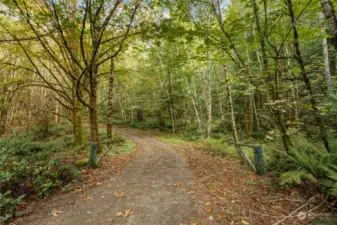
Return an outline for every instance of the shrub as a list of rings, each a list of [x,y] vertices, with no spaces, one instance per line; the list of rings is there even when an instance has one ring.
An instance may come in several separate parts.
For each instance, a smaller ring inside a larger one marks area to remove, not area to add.
[[[224,156],[228,155],[229,151],[233,147],[228,146],[226,143],[222,143],[221,141],[213,139],[201,139],[199,142],[205,152],[212,155],[220,155]]]
[[[281,185],[289,186],[301,184],[304,181],[308,181],[317,183],[322,191],[326,193],[337,194],[337,154],[331,153],[326,152],[323,146],[316,145],[310,142],[306,139],[302,137],[296,137],[294,142],[294,146],[288,152],[280,152],[280,156],[284,159],[281,163],[287,163],[283,165],[285,172],[281,173],[280,180]]]
[[[5,220],[14,216],[16,207],[25,195],[36,195],[39,197],[45,197],[49,195],[53,189],[67,183],[75,176],[77,176],[77,170],[71,167],[62,164],[59,158],[54,158],[53,153],[58,149],[62,149],[65,145],[63,139],[59,139],[51,142],[35,142],[25,139],[9,139],[5,140],[0,140],[0,215],[1,220]]]
[[[0,193],[0,222],[3,222],[19,214],[16,210],[17,205],[20,203],[24,196],[25,195],[18,196],[20,197],[15,198],[9,197],[11,196],[11,192],[10,190],[4,193],[5,194]]]

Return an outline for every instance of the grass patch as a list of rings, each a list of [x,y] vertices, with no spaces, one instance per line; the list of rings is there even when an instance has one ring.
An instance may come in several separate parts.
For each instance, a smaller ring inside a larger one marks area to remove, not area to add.
[[[136,146],[134,142],[129,139],[127,139],[121,147],[120,145],[118,150],[117,148],[117,152],[121,155],[125,155],[132,154],[134,151]]]
[[[166,137],[160,136],[162,137],[157,137],[161,140],[168,143],[175,144],[183,144],[189,142],[179,137]]]
[[[120,155],[127,155],[131,154],[135,151],[136,147],[135,143],[125,136],[120,134],[115,134],[113,139],[119,142],[119,144],[115,146],[113,146],[112,151],[111,150],[108,154],[113,156]]]

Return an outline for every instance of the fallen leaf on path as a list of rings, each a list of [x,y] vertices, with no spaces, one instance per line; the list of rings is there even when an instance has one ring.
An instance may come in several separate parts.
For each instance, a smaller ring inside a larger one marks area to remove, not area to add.
[[[110,188],[113,186],[110,184],[108,184],[107,187]]]
[[[89,196],[85,199],[89,200],[93,200],[93,195]]]
[[[124,196],[125,194],[125,192],[115,192],[114,195],[118,198],[120,198]]]
[[[204,208],[205,211],[209,213],[212,212],[212,207],[208,207]]]
[[[190,225],[197,225],[197,223],[193,222],[191,222]]]
[[[107,220],[108,222],[112,222],[114,220],[112,218],[108,218]]]
[[[98,186],[103,184],[101,182],[97,182],[96,185]]]
[[[133,214],[135,212],[131,209],[127,209],[129,210],[125,210],[124,217],[126,217]]]
[[[124,213],[120,211],[115,214],[117,218],[118,217],[122,217],[120,216],[126,217],[133,214],[135,212],[131,209],[128,209],[127,211],[126,209]]]
[[[249,223],[243,219],[241,219],[241,223],[245,225],[249,225],[251,223]]]
[[[53,209],[51,213],[54,217],[56,217],[60,214],[64,212],[62,211],[58,211],[60,210]]]

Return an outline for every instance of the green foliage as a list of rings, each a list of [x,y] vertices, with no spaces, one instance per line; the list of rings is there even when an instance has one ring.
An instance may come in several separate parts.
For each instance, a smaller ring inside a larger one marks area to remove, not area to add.
[[[0,201],[2,205],[0,208],[1,213],[0,215],[4,221],[14,215],[16,206],[26,194],[32,195],[33,194],[41,198],[46,197],[51,193],[54,188],[61,186],[69,181],[78,174],[77,170],[61,163],[61,160],[53,155],[56,151],[66,146],[62,138],[49,142],[35,142],[25,139],[0,139],[0,190],[2,201]]]
[[[88,165],[88,158],[84,159],[81,159],[76,161],[75,164],[76,167],[83,167]]]
[[[228,155],[234,156],[234,148],[223,142],[215,139],[202,139],[197,142],[202,146],[203,151],[208,154],[215,155],[227,156]]]
[[[135,143],[123,135],[119,134],[116,133],[113,137],[113,141],[118,145],[113,146],[113,152],[112,150],[111,154],[116,155],[125,155],[132,154],[134,151],[136,147]]]
[[[282,174],[281,175],[281,180],[280,184],[283,185],[287,186],[298,185],[302,183],[302,181],[307,180],[314,182],[317,182],[316,178],[310,173],[304,170],[300,170],[298,171],[289,171]]]
[[[173,144],[182,144],[187,143],[187,141],[179,137],[170,137],[160,136],[159,139],[165,142]]]
[[[278,157],[274,158],[276,159],[281,157],[282,160],[278,160],[279,168],[283,168],[286,172],[281,173],[280,180],[281,185],[289,186],[301,184],[304,181],[308,181],[317,183],[320,187],[323,192],[327,193],[336,194],[337,170],[336,164],[337,162],[337,155],[333,153],[329,153],[322,147],[315,144],[311,143],[306,139],[302,137],[297,137],[293,147],[289,151],[288,153],[284,152],[279,152]]]
[[[18,197],[15,198],[11,197],[11,191],[9,190],[4,193],[5,194],[0,193],[0,222],[3,222],[19,214],[20,213],[16,212],[16,207],[21,201],[24,197],[24,195],[22,195]]]
[[[183,132],[183,136],[185,140],[189,141],[193,141],[198,140],[201,136],[201,135],[196,126],[190,126],[192,125],[185,127]]]

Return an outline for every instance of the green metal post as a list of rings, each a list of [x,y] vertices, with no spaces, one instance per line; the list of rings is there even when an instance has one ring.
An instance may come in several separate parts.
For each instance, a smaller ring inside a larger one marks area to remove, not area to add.
[[[262,176],[263,174],[264,176],[264,167],[263,156],[262,147],[260,146],[258,146],[254,148],[255,158],[255,162],[256,172],[257,174]]]
[[[92,141],[89,145],[89,153],[88,168],[95,168],[97,167],[96,160],[96,143],[92,143]]]

